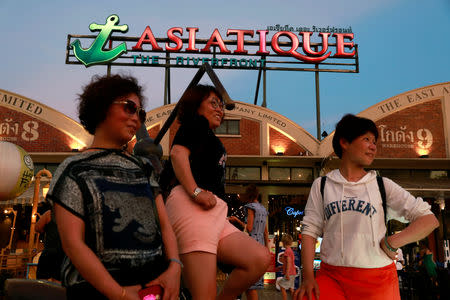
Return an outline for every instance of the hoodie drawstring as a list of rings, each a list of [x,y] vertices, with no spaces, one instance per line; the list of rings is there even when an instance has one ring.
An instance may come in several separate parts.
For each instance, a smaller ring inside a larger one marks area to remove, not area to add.
[[[340,219],[340,229],[341,247],[341,254],[342,260],[344,257],[344,248],[343,227],[343,218],[344,214],[342,210],[342,204],[344,196],[345,183],[342,186],[342,191],[340,199],[341,199],[338,203],[339,206],[340,204],[340,212],[341,210]]]
[[[372,242],[374,248],[375,246],[375,240],[373,224],[372,212],[370,213],[370,217],[371,223],[370,221],[371,226]],[[372,207],[371,194],[369,191],[367,183],[365,183],[365,186],[368,196],[370,207]]]

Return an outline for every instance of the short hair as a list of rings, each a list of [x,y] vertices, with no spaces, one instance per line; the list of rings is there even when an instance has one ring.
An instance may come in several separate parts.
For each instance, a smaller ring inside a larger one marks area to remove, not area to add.
[[[281,239],[281,241],[285,247],[286,246],[291,245],[293,243],[293,239],[291,235],[287,233],[283,234],[283,235]]]
[[[427,239],[426,238],[419,241],[419,248],[422,249],[427,249],[429,248],[429,244]]]
[[[182,97],[179,102],[177,117],[179,124],[185,124],[189,122],[198,115],[198,110],[203,100],[204,100],[212,93],[216,94],[219,99],[222,103],[224,102],[222,96],[214,86],[208,85],[199,84],[195,86],[188,89]]]
[[[117,74],[110,76],[93,75],[90,83],[83,87],[82,93],[78,95],[79,97],[78,114],[80,121],[83,126],[90,134],[94,134],[98,125],[106,119],[107,112],[111,104],[119,97],[134,93],[140,100],[142,108],[144,105],[145,99],[142,93],[143,89],[138,83],[136,78],[128,75],[122,75]]]
[[[343,139],[350,143],[358,137],[368,132],[374,134],[376,141],[378,138],[378,130],[375,124],[372,120],[366,118],[360,117],[351,114],[347,114],[337,123],[335,132],[333,138],[332,143],[335,154],[340,158],[342,158],[342,148],[340,144],[340,140]]]
[[[249,185],[248,185],[245,191],[245,198],[247,202],[253,201],[254,199],[258,198],[260,194],[258,189],[255,184],[251,184]],[[260,202],[262,202],[258,200],[260,199],[257,200]]]

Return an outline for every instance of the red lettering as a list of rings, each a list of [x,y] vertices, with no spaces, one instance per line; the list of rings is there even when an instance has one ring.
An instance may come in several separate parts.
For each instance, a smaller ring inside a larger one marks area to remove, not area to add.
[[[325,54],[325,53],[328,49],[328,37],[331,33],[320,33],[318,34],[322,36],[322,50],[320,51],[312,51],[310,43],[310,39],[312,32],[303,32],[299,33],[303,36],[303,49],[305,53],[305,54],[313,56],[321,56]],[[328,52],[325,56],[325,58],[328,58],[332,52]]]
[[[183,33],[183,29],[180,27],[173,27],[168,30],[167,35],[168,39],[173,42],[177,44],[176,45],[175,47],[171,47],[169,43],[165,43],[167,44],[165,46],[167,51],[178,51],[182,48],[183,44],[181,37],[176,36],[174,33],[174,32],[178,32],[181,36]]]
[[[257,32],[260,36],[259,41],[260,39],[260,45],[259,50],[255,53],[262,55],[271,53],[266,49],[266,36],[268,33],[268,31],[266,30],[258,30]]]
[[[237,48],[234,52],[234,53],[239,54],[246,54],[249,52],[246,50],[244,50],[244,36],[247,35],[248,35],[253,38],[254,32],[253,30],[246,30],[232,29],[228,29],[227,32],[227,36],[231,35],[232,34],[236,34],[237,36]]]
[[[289,55],[293,56],[294,51],[295,52],[299,45],[299,40],[297,36],[293,33],[289,31],[280,31],[273,35],[271,45],[273,50],[277,53],[281,55],[289,56]],[[280,36],[281,36],[284,35],[290,38],[292,45],[290,50],[286,51],[280,48],[278,41]]]
[[[345,52],[345,47],[354,48],[354,41],[348,42],[344,42],[344,38],[348,38],[352,41],[354,37],[354,33],[334,33],[333,36],[336,36],[336,53],[333,57],[352,57],[354,56],[356,51],[355,48],[351,53]]]
[[[224,53],[230,53],[231,51],[227,49],[221,36],[217,28],[216,28],[212,34],[206,45],[201,51],[201,52],[207,53],[211,53],[210,48],[212,45],[219,46],[221,52]]]
[[[152,45],[152,49],[155,50],[162,51],[162,48],[158,45],[154,36],[149,26],[147,26],[136,45],[131,48],[134,50],[142,50],[142,44],[150,44]]]
[[[297,36],[293,33],[289,31],[280,31],[273,35],[272,40],[272,48],[277,54],[288,56],[292,56],[302,61],[310,63],[316,63],[320,62],[324,60],[329,56],[331,52],[324,56],[318,57],[309,57],[305,55],[301,54],[296,51],[299,45],[299,40]],[[287,52],[279,47],[278,40],[281,35],[287,35],[291,40],[292,44],[291,48]]]
[[[197,52],[200,50],[196,48],[195,47],[196,33],[199,29],[198,28],[188,27],[186,28],[189,33],[188,48],[186,48],[186,52]]]

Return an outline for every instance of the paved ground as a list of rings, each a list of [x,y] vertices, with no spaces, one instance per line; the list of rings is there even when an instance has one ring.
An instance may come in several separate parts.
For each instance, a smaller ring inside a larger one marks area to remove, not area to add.
[[[280,291],[276,290],[275,285],[270,284],[265,286],[263,290],[258,290],[258,292],[259,300],[282,300],[282,296]],[[222,282],[218,282],[218,287],[220,290],[222,286]],[[240,300],[246,300],[245,292],[243,296]],[[288,300],[292,298],[288,296]]]

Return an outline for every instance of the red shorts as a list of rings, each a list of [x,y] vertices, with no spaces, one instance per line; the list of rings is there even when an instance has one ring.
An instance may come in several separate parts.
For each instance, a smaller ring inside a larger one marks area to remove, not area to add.
[[[400,296],[399,289],[397,271],[394,263],[381,268],[360,268],[333,266],[322,262],[320,269],[316,275],[316,280],[319,286],[320,296],[320,300],[385,300],[400,300]],[[302,299],[306,300],[307,296]]]

